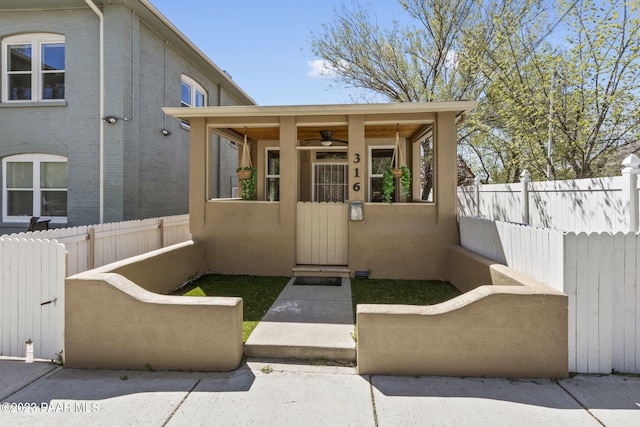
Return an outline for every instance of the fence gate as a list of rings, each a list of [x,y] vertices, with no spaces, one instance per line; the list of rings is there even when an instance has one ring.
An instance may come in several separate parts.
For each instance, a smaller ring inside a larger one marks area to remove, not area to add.
[[[348,265],[348,204],[339,202],[298,202],[297,209],[297,265]]]
[[[64,346],[64,296],[65,270],[65,247],[55,241],[26,239],[0,238],[0,356],[26,357],[26,342],[31,340],[33,347],[34,358],[54,359]]]

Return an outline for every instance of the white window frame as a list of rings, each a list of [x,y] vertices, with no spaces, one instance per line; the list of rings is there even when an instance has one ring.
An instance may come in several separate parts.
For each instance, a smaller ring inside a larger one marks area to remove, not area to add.
[[[5,157],[2,161],[2,179],[3,183],[2,194],[2,218],[3,222],[21,223],[29,223],[31,217],[41,217],[41,194],[43,190],[40,186],[40,164],[58,162],[68,164],[68,159],[62,156],[47,154],[22,154]],[[33,186],[30,191],[33,191],[33,211],[32,216],[8,216],[8,193],[11,189],[7,189],[7,163],[13,163],[15,162],[25,162],[33,164]],[[52,223],[67,223],[67,216],[46,216],[46,219],[50,219]],[[63,189],[61,188],[57,189],[47,188],[43,191],[64,191],[68,193],[68,187]],[[68,205],[67,207],[67,215],[68,213]]]
[[[208,99],[207,92],[204,87],[192,78],[188,76],[183,74],[181,78],[181,82],[180,97],[182,107],[196,107],[196,103],[197,95],[199,94],[203,96],[203,106],[208,106]],[[182,85],[184,84],[190,87],[190,99],[188,103],[182,100]],[[188,121],[182,119],[181,126],[185,129],[190,129],[190,125]]]
[[[41,71],[42,57],[42,46],[48,44],[65,44],[65,35],[45,33],[29,33],[9,37],[2,39],[2,103],[59,102],[64,101],[64,98],[56,99],[43,99],[42,86],[43,75],[48,73]],[[31,77],[32,81],[31,94],[31,99],[11,100],[9,94],[9,76],[13,73],[9,72],[8,62],[9,64],[8,46],[15,44],[31,44],[32,54],[32,64]],[[55,73],[64,73],[66,78],[66,70],[56,70]],[[65,46],[65,63],[66,61],[66,44]]]
[[[278,188],[280,184],[280,174],[269,174],[269,151],[275,151],[280,152],[280,148],[274,147],[265,147],[265,186],[264,197],[266,201],[269,201],[269,187],[268,185],[269,179],[278,179]],[[277,194],[280,194],[279,189]],[[280,162],[280,168],[282,165]],[[278,201],[280,200],[275,200]]]

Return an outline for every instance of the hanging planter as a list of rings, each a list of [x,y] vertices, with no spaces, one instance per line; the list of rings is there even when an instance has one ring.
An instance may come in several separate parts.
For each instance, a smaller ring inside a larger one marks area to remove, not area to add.
[[[383,174],[382,201],[392,204],[392,195],[394,192],[396,187],[395,180],[399,178],[400,182],[401,193],[407,198],[411,197],[411,173],[409,168],[404,162],[400,148],[399,141],[399,133],[397,127],[396,136],[396,140],[390,166],[386,168]]]
[[[401,168],[391,168],[391,172],[394,178],[397,179],[401,178],[403,174],[403,169]]]
[[[257,173],[256,169],[252,167],[250,155],[248,151],[248,139],[245,131],[240,168],[239,166],[236,171],[241,188],[243,200],[256,200],[256,193]]]

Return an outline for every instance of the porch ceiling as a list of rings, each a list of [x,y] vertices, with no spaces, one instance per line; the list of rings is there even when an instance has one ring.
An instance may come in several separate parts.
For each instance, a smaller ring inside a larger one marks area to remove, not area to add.
[[[320,130],[331,130],[335,139],[347,139],[349,116],[359,115],[364,117],[365,125],[365,138],[385,138],[394,137],[397,128],[401,138],[411,138],[436,121],[437,113],[455,113],[458,117],[477,106],[475,101],[454,101],[450,102],[366,104],[310,105],[304,106],[230,106],[187,108],[163,108],[166,114],[182,119],[205,118],[207,126],[212,129],[224,130],[226,134],[242,136],[246,133],[249,138],[255,140],[278,140],[281,117],[296,117],[298,140],[320,139]]]
[[[302,141],[307,140],[315,140],[320,139],[320,131],[325,130],[329,130],[333,131],[332,138],[344,140],[348,139],[348,126],[329,126],[298,127],[298,139]],[[279,127],[259,127],[253,128],[235,127],[230,129],[240,135],[247,133],[248,138],[255,140],[279,140]],[[395,136],[396,129],[396,125],[373,125],[371,126],[365,126],[365,138],[386,138]],[[426,124],[421,123],[417,124],[407,124],[399,126],[399,136],[402,138],[410,138],[420,131]]]

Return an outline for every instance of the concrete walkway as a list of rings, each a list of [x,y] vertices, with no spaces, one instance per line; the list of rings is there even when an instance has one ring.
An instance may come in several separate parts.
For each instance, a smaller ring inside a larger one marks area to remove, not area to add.
[[[145,425],[156,426],[218,425],[227,426],[400,426],[423,425],[472,426],[531,426],[635,426],[640,425],[640,378],[619,376],[579,376],[561,381],[426,377],[358,376],[352,368],[248,362],[239,369],[228,373],[124,371],[62,369],[46,363],[26,363],[13,360],[0,360],[0,425],[25,426]]]
[[[351,293],[351,280],[347,277],[341,279],[341,286],[305,285],[295,285],[295,276],[289,282],[261,321],[254,330],[246,342],[244,353],[250,357],[275,358],[290,358],[312,360],[328,360],[350,362],[356,362],[356,344],[353,336],[354,330],[354,320]],[[316,278],[321,285],[323,278]]]

